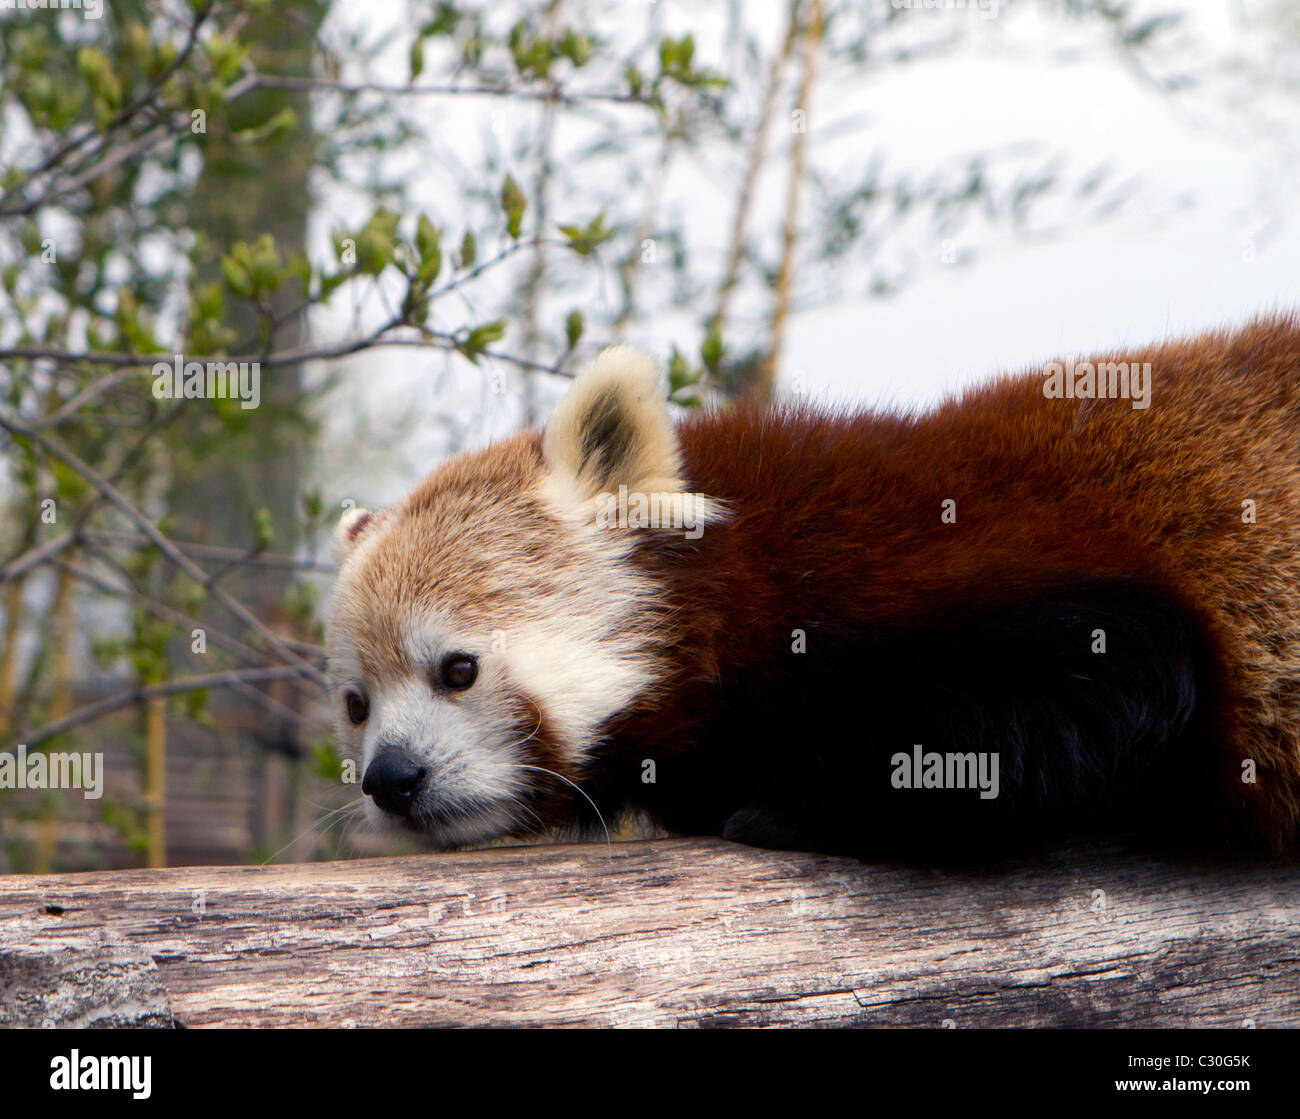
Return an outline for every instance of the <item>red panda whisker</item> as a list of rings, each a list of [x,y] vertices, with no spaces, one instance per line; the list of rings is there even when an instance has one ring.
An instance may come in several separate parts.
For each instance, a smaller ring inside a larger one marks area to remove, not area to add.
[[[531,732],[523,738],[511,743],[507,743],[502,749],[507,750],[512,750],[526,745],[535,738],[541,729],[543,720],[539,716],[539,720]]]
[[[364,807],[364,800],[356,799],[328,812],[323,816],[312,822],[309,826],[289,840],[285,845],[266,858],[260,865],[267,865],[294,845],[305,836],[317,830],[325,831],[334,822],[341,819],[345,825],[349,818],[348,814],[353,814],[360,810]]]
[[[514,800],[511,808],[526,814],[527,818],[520,820],[512,809],[507,822],[508,834],[517,835],[516,827],[520,828],[524,835],[540,835],[545,833],[546,829],[542,819],[535,810],[525,802],[520,800]]]
[[[612,841],[609,830],[599,809],[589,795],[577,784],[565,776],[540,766],[521,764],[516,763],[517,768],[533,770],[543,773],[562,781],[570,786],[582,796],[592,808],[600,823],[605,836],[607,851],[612,851]]]

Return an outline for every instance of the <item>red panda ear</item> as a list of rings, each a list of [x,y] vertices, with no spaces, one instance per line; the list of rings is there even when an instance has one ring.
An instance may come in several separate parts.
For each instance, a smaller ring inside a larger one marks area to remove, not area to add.
[[[621,484],[636,492],[675,492],[682,489],[680,451],[653,359],[643,352],[627,345],[605,349],[579,376],[546,425],[542,452],[551,472],[574,486],[578,498],[584,500],[604,492],[615,492]]]
[[[336,524],[333,535],[333,548],[336,561],[341,563],[367,529],[379,522],[384,516],[383,511],[375,513],[360,507],[353,507],[343,513]]]

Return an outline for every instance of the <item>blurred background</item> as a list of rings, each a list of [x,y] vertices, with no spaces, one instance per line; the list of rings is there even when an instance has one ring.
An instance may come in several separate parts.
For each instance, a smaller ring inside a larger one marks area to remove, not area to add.
[[[321,671],[331,525],[346,507],[391,502],[443,456],[543,420],[581,363],[610,341],[634,341],[660,358],[674,407],[722,406],[739,395],[913,409],[996,372],[1230,324],[1300,303],[1300,5],[1293,0],[663,0],[353,4],[334,0],[63,0],[62,11],[14,1],[0,23],[0,872],[347,857],[402,849],[358,825],[356,773],[334,751]],[[158,398],[153,366],[178,360],[257,362],[261,401]],[[14,766],[22,752],[102,756],[103,792],[4,787],[4,757]]]

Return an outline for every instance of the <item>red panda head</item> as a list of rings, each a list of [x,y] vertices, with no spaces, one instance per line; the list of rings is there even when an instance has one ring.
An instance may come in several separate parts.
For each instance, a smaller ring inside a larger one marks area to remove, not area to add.
[[[577,379],[542,433],[525,433],[445,462],[397,505],[374,513],[354,508],[340,520],[335,536],[341,564],[331,608],[328,642],[333,696],[343,742],[360,761],[372,818],[393,816],[448,846],[523,832],[564,819],[605,721],[637,701],[662,673],[666,627],[662,589],[632,557],[644,529],[692,537],[720,514],[716,502],[683,491],[680,451],[651,359],[637,351],[618,346],[605,351]],[[654,525],[625,517],[628,495],[653,495],[659,514]]]

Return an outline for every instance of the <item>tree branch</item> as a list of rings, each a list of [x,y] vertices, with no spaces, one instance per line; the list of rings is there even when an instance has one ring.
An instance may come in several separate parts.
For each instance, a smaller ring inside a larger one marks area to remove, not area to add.
[[[0,415],[0,425],[12,435],[20,435],[33,441],[47,453],[78,473],[108,501],[126,515],[172,563],[206,590],[230,612],[251,629],[259,634],[280,657],[328,691],[329,680],[316,668],[304,660],[280,640],[277,635],[250,611],[221,588],[212,584],[211,577],[195,564],[156,528],[125,496],[87,464],[71,452],[55,444],[35,430],[10,418]]]
[[[214,559],[249,566],[264,566],[333,574],[336,570],[333,564],[274,553],[262,553],[242,548],[172,540],[173,544],[184,553],[198,557]],[[135,534],[100,531],[88,531],[83,534],[86,540],[97,543],[110,544],[120,544],[138,548],[146,542],[145,538]]]
[[[108,136],[126,126],[142,111],[153,102],[163,85],[186,64],[195,46],[201,29],[213,10],[213,3],[209,0],[195,15],[184,43],[174,59],[152,80],[144,93],[112,118],[103,128],[90,128],[61,145],[0,195],[0,213],[4,212],[4,205],[12,196],[25,194],[27,186],[37,177],[54,168],[65,159],[92,140],[98,138],[106,145]]]
[[[651,99],[642,94],[589,91],[566,92],[557,86],[538,89],[506,85],[411,85],[368,81],[350,82],[319,78],[263,74],[259,72],[252,76],[258,87],[293,91],[328,92],[343,94],[362,94],[371,93],[391,96],[488,96],[541,101],[567,105],[595,103],[650,105]]]
[[[76,727],[126,707],[153,699],[211,688],[228,687],[243,684],[293,678],[299,674],[297,669],[290,666],[266,666],[254,668],[227,670],[199,676],[187,677],[154,685],[129,688],[106,698],[78,708],[62,719],[47,724],[38,731],[32,730],[18,737],[30,749]]]

